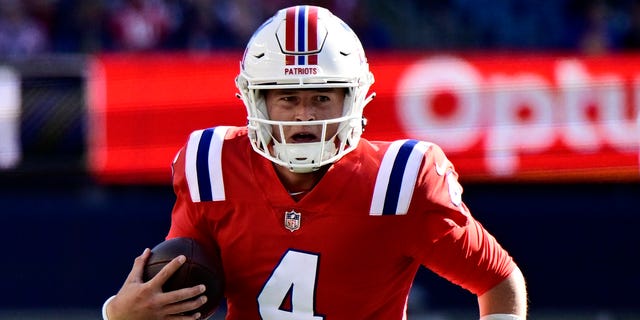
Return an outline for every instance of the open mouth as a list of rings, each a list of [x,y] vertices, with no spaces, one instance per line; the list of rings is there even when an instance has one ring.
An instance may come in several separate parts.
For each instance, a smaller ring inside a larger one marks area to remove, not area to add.
[[[295,134],[291,136],[291,142],[296,143],[303,143],[314,142],[319,140],[317,136],[315,134],[307,132],[301,132]]]

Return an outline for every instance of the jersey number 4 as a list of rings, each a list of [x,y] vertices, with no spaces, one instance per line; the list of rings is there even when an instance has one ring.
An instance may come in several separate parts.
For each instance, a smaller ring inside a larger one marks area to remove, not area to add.
[[[288,250],[283,256],[280,262],[276,267],[262,289],[257,298],[260,313],[262,320],[321,320],[325,317],[315,315],[315,289],[317,276],[318,262],[318,255],[309,253],[292,250]]]

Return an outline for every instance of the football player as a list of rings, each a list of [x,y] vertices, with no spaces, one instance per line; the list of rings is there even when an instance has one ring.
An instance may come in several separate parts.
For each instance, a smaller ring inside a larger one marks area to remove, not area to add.
[[[361,138],[365,124],[363,109],[373,96],[368,91],[374,80],[359,39],[348,26],[326,9],[313,6],[296,6],[280,10],[257,30],[247,45],[236,83],[248,114],[248,125],[244,127],[219,126],[193,132],[174,160],[173,186],[177,197],[167,238],[191,237],[206,245],[218,247],[223,261],[226,286],[227,320],[259,319],[270,320],[405,319],[409,292],[417,270],[423,266],[477,295],[480,319],[525,319],[527,311],[525,279],[511,256],[471,214],[461,197],[462,189],[453,165],[438,146],[430,142],[411,140],[376,142]],[[177,259],[168,265],[160,281],[141,282],[141,273],[150,251],[146,250],[135,261],[130,274],[120,291],[105,303],[102,314],[109,319],[195,319],[200,315],[186,316],[180,314],[198,307],[206,301],[201,286],[163,293],[162,281],[182,263]]]

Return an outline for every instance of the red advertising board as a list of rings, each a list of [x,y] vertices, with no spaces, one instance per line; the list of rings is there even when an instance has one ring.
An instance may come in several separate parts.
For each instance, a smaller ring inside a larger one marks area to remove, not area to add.
[[[640,56],[618,55],[591,57],[528,54],[506,55],[448,55],[399,52],[370,54],[369,59],[376,81],[372,88],[378,95],[364,110],[369,123],[363,136],[370,140],[388,140],[410,138],[430,141],[441,145],[465,181],[591,181],[640,180],[639,154],[640,136]],[[108,55],[97,57],[92,63],[88,75],[89,136],[89,168],[100,181],[114,183],[169,183],[171,174],[170,163],[191,130],[219,125],[245,125],[246,113],[241,101],[235,97],[234,79],[237,73],[241,51],[207,55],[169,54],[143,55]]]

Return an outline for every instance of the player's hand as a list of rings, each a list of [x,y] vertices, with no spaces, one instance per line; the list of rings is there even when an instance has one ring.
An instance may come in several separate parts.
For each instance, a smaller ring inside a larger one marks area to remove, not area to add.
[[[147,282],[143,282],[143,270],[150,253],[150,249],[145,249],[142,255],[136,257],[132,268],[122,287],[117,294],[108,304],[106,308],[109,320],[140,320],[173,319],[180,320],[199,319],[201,315],[197,313],[193,315],[180,315],[182,313],[196,309],[206,302],[206,296],[202,295],[205,290],[204,285],[200,285],[164,293],[161,287],[170,277],[187,259],[183,256],[178,256],[169,263],[153,278]]]

